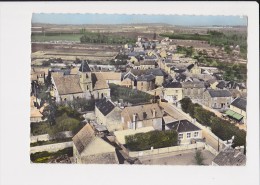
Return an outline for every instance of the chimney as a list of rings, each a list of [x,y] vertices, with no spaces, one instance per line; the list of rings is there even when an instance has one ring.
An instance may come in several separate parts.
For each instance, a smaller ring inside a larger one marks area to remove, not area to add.
[[[152,112],[153,114],[153,118],[157,117],[156,116],[156,112],[155,107]]]
[[[133,129],[136,130],[136,118],[137,116],[135,112],[133,115]]]

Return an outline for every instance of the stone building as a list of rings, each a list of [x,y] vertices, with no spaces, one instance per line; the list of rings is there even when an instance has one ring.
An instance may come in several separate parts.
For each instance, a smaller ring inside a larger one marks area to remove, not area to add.
[[[164,89],[163,93],[164,99],[171,103],[175,103],[181,100],[182,98],[183,100],[183,95],[182,84],[179,82],[170,82],[163,85]]]
[[[151,74],[147,75],[144,75],[138,76],[136,80],[137,80],[137,89],[141,91],[149,91],[154,89],[155,87],[155,76]]]
[[[203,98],[203,93],[205,90],[205,86],[203,82],[184,82],[182,83],[183,93],[183,97],[188,97],[193,100],[198,101],[202,100]]]
[[[56,102],[67,101],[71,101],[77,98],[84,98],[89,99],[93,97],[95,99],[100,99],[104,97],[110,97],[110,90],[108,85],[106,81],[103,77],[102,73],[92,73],[87,63],[88,62],[83,61],[76,75],[65,75],[62,73],[55,74],[54,72],[52,75],[53,93],[56,99]]]
[[[231,93],[227,90],[217,90],[209,89],[203,93],[203,104],[213,109],[224,110],[228,109],[229,105],[231,104],[232,98]]]
[[[197,139],[202,139],[202,130],[187,120],[178,120],[180,121],[176,121],[169,123],[165,124],[165,130],[175,130],[178,134],[179,145],[180,144],[190,144],[194,141],[199,140]]]
[[[241,98],[236,98],[230,105],[230,109],[224,113],[226,114],[226,115],[238,122],[246,124],[247,120],[247,115],[246,111],[247,101],[245,99]]]
[[[118,107],[114,105],[114,104],[111,100],[104,98],[96,102],[95,109],[95,114],[98,125],[99,124],[103,125],[107,127],[108,131],[122,130],[121,114],[122,110]]]
[[[135,129],[149,126],[153,126],[154,128],[158,130],[162,130],[162,122],[163,112],[158,105],[159,104],[145,104],[147,105],[142,105],[127,107],[124,108],[121,114],[121,121],[123,125],[123,129]]]
[[[73,155],[75,163],[88,164],[119,164],[115,149],[114,147],[98,136],[96,136],[94,131],[90,124],[86,124],[72,139],[73,143]]]

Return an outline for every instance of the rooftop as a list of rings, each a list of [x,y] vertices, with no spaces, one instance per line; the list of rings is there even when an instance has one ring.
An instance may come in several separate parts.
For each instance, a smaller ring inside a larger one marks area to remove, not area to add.
[[[162,86],[165,88],[182,88],[182,84],[179,82],[170,82],[165,84]]]
[[[171,129],[175,130],[179,133],[186,132],[195,131],[202,130],[187,120],[178,120],[180,121],[171,122],[173,123],[168,123],[167,126],[168,127]]]
[[[244,166],[246,163],[246,156],[241,152],[231,148],[229,148],[222,151],[214,158],[213,162],[220,166]]]
[[[158,105],[159,104],[145,104],[147,105],[142,105],[127,107],[124,108],[123,112],[127,112],[129,117],[132,122],[133,120],[133,115],[136,114],[137,114],[137,120],[145,120],[152,119],[153,117],[153,113],[154,109],[156,113],[155,117],[158,118],[162,118],[163,116],[163,112]]]
[[[80,85],[80,80],[78,75],[68,75],[64,76],[60,75],[53,75],[52,77],[56,86],[57,90],[60,95],[73,94],[77,93],[81,93],[83,92]]]
[[[211,97],[231,97],[231,95],[230,91],[226,90],[218,90],[208,89],[208,91]]]
[[[103,115],[105,116],[111,112],[115,107],[115,105],[109,100],[105,98],[102,99],[96,102],[96,106]]]
[[[81,65],[79,69],[80,72],[91,72],[90,68],[87,62],[86,61],[82,61]]]
[[[245,99],[241,98],[237,98],[230,104],[242,110],[246,111],[246,109],[247,101]]]

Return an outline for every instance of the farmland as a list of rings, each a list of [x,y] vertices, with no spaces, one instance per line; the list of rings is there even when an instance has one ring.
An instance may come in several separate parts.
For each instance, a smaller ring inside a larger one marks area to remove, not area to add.
[[[60,41],[65,41],[76,42],[80,42],[80,36],[81,38],[83,34],[74,34],[70,33],[62,34],[54,34],[50,35],[46,34],[45,35],[41,33],[42,34],[32,34],[31,38],[31,42],[43,42]]]

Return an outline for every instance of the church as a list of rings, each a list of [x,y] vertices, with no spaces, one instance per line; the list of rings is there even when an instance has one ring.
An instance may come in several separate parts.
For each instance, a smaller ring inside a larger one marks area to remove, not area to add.
[[[104,97],[110,98],[110,91],[109,86],[103,76],[102,73],[93,73],[90,68],[87,62],[86,61],[82,61],[81,65],[77,73],[75,74],[69,74],[65,75],[64,73],[52,73],[51,76],[53,87],[53,94],[56,99],[56,103],[70,101],[80,98],[92,99],[90,98],[97,99],[101,99]]]

